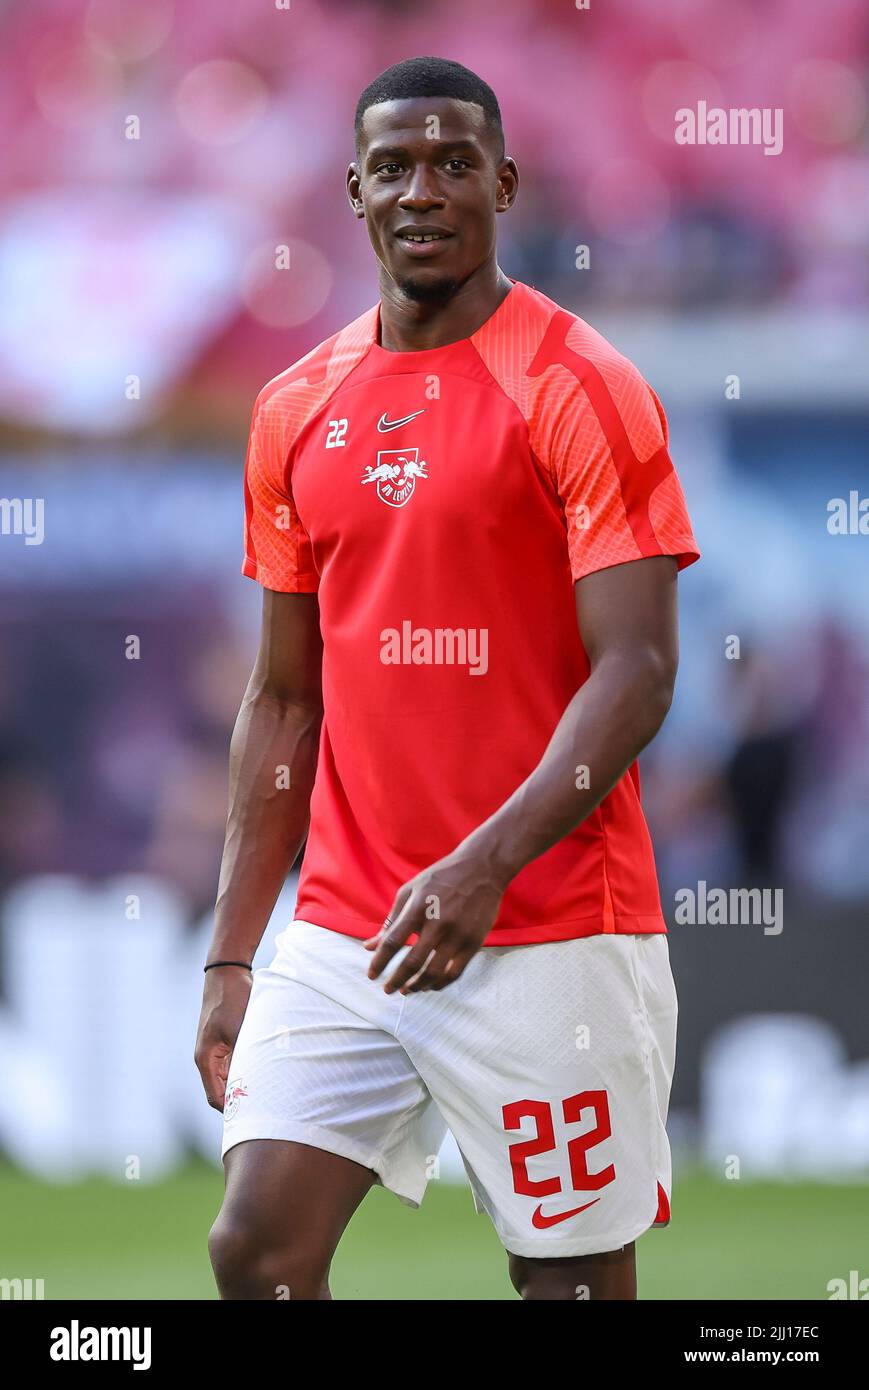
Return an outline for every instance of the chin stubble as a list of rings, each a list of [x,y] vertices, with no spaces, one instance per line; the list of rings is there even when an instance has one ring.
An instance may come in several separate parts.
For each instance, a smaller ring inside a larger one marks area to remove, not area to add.
[[[446,303],[456,294],[461,287],[460,282],[454,278],[450,277],[437,281],[419,281],[408,278],[403,278],[397,282],[400,290],[405,297],[417,303],[432,304]]]

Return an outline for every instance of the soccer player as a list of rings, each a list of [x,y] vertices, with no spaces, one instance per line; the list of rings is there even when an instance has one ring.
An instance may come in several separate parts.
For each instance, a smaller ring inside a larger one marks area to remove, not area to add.
[[[246,573],[265,588],[260,649],[232,739],[230,809],[196,1055],[209,1102],[224,1113],[225,1199],[209,1243],[221,1297],[327,1299],[330,1260],[351,1215],[374,1182],[418,1206],[448,1125],[462,1154],[478,1210],[489,1213],[508,1255],[511,1280],[524,1299],[636,1298],[634,1239],[669,1216],[671,1167],[665,1124],[675,1052],[676,998],[636,759],[658,730],[670,705],[677,663],[677,571],[698,557],[657,398],[632,364],[583,320],[498,268],[495,219],[515,202],[519,172],[505,152],[499,105],[489,85],[459,64],[426,56],[391,66],[362,93],[356,112],[356,157],[346,176],[351,209],[365,224],[378,265],[380,301],[268,384],[256,399],[246,463]],[[272,964],[251,977],[250,962],[306,834],[295,921],[280,934]]]

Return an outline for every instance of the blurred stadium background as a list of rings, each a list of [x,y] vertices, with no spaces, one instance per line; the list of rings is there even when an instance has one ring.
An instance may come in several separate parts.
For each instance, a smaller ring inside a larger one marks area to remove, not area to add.
[[[457,58],[495,87],[524,184],[515,210],[500,222],[501,266],[586,317],[637,362],[668,408],[672,447],[705,558],[682,582],[683,655],[675,709],[642,766],[668,918],[681,888],[758,886],[783,891],[783,928],[673,924],[670,943],[682,1014],[671,1127],[676,1165],[673,1225],[639,1247],[644,1295],[665,1298],[827,1297],[830,1279],[869,1276],[869,1017],[865,1008],[869,887],[869,538],[859,530],[859,502],[868,496],[866,371],[869,352],[868,14],[859,1],[594,0],[582,11],[567,0],[428,0],[424,3],[46,0],[0,7],[3,220],[0,224],[0,710],[0,1035],[4,1080],[0,1122],[0,1278],[45,1278],[45,1297],[214,1297],[204,1238],[220,1199],[219,1118],[206,1107],[191,1060],[204,949],[223,833],[228,736],[256,646],[260,593],[241,576],[241,463],[253,397],[262,383],[377,300],[376,277],[364,230],[348,214],[343,187],[357,92],[388,63],[423,52]],[[378,1191],[355,1219],[334,1269],[338,1297],[511,1297],[495,1235],[473,1212],[450,1149],[418,1215]],[[784,147],[677,145],[673,113],[702,99],[710,106],[782,108]],[[837,497],[850,505],[851,534],[835,534],[830,509]],[[290,883],[260,957],[293,908]]]

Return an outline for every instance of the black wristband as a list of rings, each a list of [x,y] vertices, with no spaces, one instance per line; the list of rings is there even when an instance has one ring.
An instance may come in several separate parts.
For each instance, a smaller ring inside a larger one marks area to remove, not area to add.
[[[252,965],[238,961],[221,961],[210,962],[204,966],[204,971],[219,967],[228,966],[238,966],[247,970],[252,970]]]

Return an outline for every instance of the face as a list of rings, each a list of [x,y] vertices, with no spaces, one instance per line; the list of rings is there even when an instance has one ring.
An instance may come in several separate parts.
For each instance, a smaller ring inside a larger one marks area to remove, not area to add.
[[[375,255],[403,293],[420,301],[453,294],[495,251],[495,217],[513,204],[518,186],[518,174],[512,159],[501,159],[496,136],[478,105],[449,98],[415,98],[379,103],[365,111],[357,161],[350,165],[347,178],[348,196],[356,215],[364,218]]]

